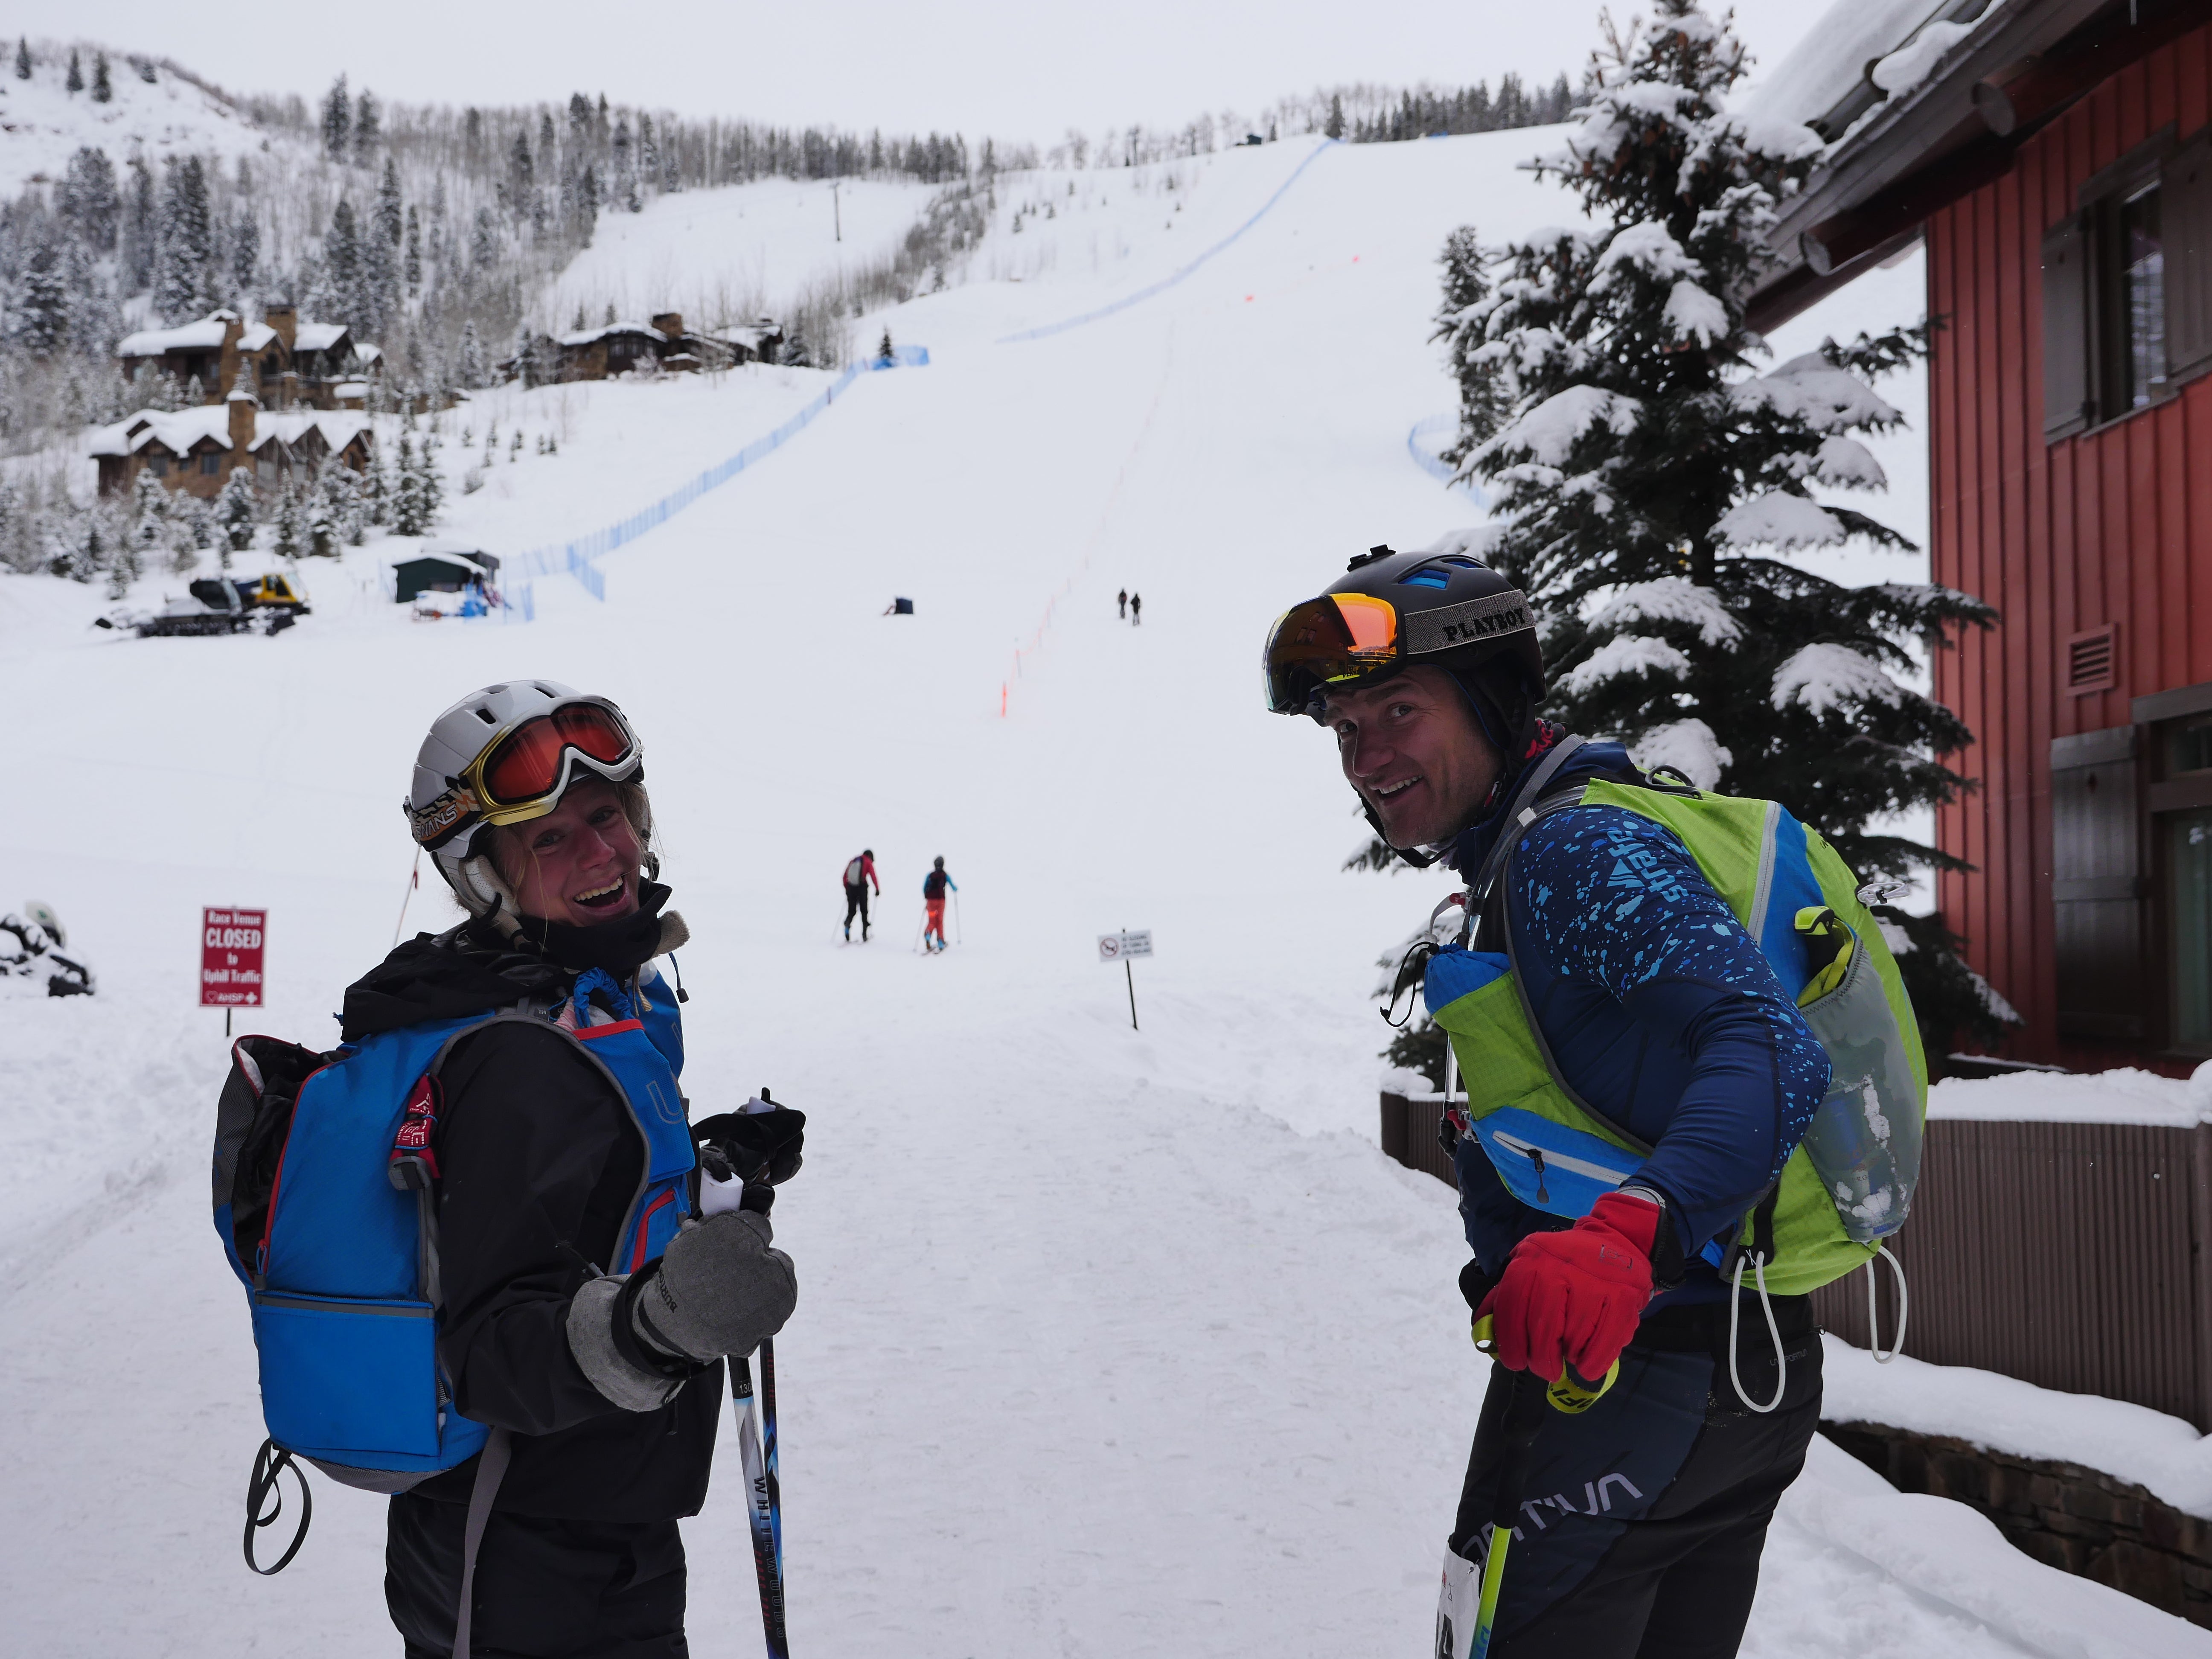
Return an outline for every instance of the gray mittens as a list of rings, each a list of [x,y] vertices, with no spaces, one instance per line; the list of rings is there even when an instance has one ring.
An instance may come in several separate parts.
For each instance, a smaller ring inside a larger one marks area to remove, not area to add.
[[[631,1276],[591,1279],[574,1296],[567,1323],[568,1343],[582,1370],[601,1395],[623,1409],[645,1412],[662,1406],[699,1367],[722,1355],[745,1355],[781,1329],[796,1305],[795,1273],[788,1255],[771,1247],[772,1231],[767,1216],[749,1211],[731,1211],[684,1226],[661,1258]]]

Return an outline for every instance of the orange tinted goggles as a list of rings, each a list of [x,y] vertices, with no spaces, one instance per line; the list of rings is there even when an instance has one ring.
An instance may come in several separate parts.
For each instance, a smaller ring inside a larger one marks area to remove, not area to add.
[[[579,702],[522,722],[487,751],[475,769],[478,796],[485,808],[494,811],[537,804],[558,793],[566,780],[571,750],[603,765],[617,766],[631,759],[636,751],[635,739],[618,714],[604,705]]]
[[[1262,660],[1269,710],[1284,714],[1304,712],[1315,690],[1324,685],[1357,681],[1400,662],[1400,616],[1389,602],[1364,593],[1328,594],[1293,607],[1279,620],[1269,637]]]

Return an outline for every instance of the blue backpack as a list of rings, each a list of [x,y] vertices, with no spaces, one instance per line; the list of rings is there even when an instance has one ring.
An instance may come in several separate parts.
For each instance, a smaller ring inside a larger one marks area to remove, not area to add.
[[[214,1224],[250,1302],[266,1432],[249,1487],[245,1558],[257,1573],[281,1571],[304,1543],[312,1501],[294,1459],[304,1459],[343,1485],[385,1494],[400,1492],[485,1450],[493,1431],[455,1410],[450,1377],[436,1348],[442,1316],[437,1234],[435,1130],[443,1107],[440,1068],[459,1037],[499,1022],[522,1022],[562,1031],[618,1091],[646,1142],[645,1170],[605,1273],[631,1273],[661,1253],[692,1207],[689,1176],[696,1162],[678,1079],[684,1053],[676,1005],[648,969],[635,998],[596,969],[580,979],[572,1002],[577,1030],[520,1008],[382,1031],[324,1054],[264,1035],[239,1038],[219,1103],[213,1168]],[[253,1533],[277,1520],[276,1480],[290,1466],[303,1504],[296,1536],[273,1567],[254,1561]],[[481,1488],[504,1464],[504,1436],[480,1470]],[[617,1016],[611,1023],[585,1026],[592,995]]]

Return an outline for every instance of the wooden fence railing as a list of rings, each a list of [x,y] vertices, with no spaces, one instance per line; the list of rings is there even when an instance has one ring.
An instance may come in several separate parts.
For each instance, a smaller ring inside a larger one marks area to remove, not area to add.
[[[1980,1367],[2058,1390],[2131,1401],[2212,1430],[2212,1124],[2191,1127],[2097,1123],[1992,1121],[1940,1118],[1929,1121],[1926,1157],[1910,1221],[1889,1246],[1907,1268],[1911,1306],[1904,1352],[1933,1363]],[[1443,1098],[1383,1094],[1381,1103],[1382,1150],[1409,1167],[1453,1180],[1436,1136]],[[1820,1322],[1847,1342],[1868,1343],[1867,1279],[1856,1273],[1814,1296]],[[1884,1341],[1895,1332],[1895,1305],[1886,1267],[1879,1291]]]

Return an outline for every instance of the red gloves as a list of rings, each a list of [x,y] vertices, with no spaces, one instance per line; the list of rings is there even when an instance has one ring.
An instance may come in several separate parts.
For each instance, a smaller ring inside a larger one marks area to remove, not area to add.
[[[1498,1285],[1476,1312],[1492,1316],[1496,1358],[1509,1369],[1527,1370],[1555,1383],[1570,1364],[1579,1378],[1594,1382],[1602,1378],[1634,1334],[1654,1287],[1652,1253],[1664,1212],[1657,1203],[1615,1191],[1601,1196],[1589,1214],[1566,1231],[1531,1233],[1516,1246]]]

